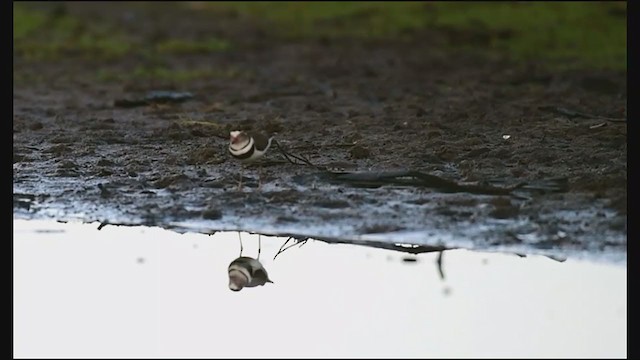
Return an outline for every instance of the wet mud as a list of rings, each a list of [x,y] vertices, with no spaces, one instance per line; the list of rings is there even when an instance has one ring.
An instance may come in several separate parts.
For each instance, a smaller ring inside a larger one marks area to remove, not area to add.
[[[559,256],[627,257],[627,142],[626,117],[626,71],[550,70],[534,62],[520,63],[468,51],[438,48],[436,39],[447,35],[429,31],[410,40],[360,42],[349,40],[286,42],[271,38],[238,19],[213,23],[204,15],[189,12],[189,25],[172,27],[185,36],[219,30],[241,45],[227,52],[168,56],[162,60],[176,69],[204,67],[232,75],[187,80],[97,81],[96,69],[126,74],[145,61],[128,57],[115,61],[70,56],[56,61],[33,61],[14,56],[13,148],[14,218],[96,221],[111,225],[143,225],[206,233],[229,230],[361,244],[413,252],[464,248]],[[273,147],[259,166],[242,166],[227,153],[228,132],[237,129],[260,131],[274,136],[286,151],[309,160],[314,166],[290,163]],[[170,15],[139,8],[130,29],[143,39],[171,21]],[[82,3],[67,6],[70,12],[89,18],[99,16],[119,20],[123,9],[111,4],[104,12]],[[454,188],[416,181],[418,173],[452,184]],[[377,178],[370,175],[391,172],[399,176]],[[243,189],[238,191],[238,177],[243,176]],[[502,189],[492,193],[471,190]]]

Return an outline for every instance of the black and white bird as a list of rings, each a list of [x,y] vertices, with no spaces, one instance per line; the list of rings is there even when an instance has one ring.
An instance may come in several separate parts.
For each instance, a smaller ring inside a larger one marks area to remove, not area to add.
[[[239,291],[245,287],[251,287],[262,286],[268,283],[273,283],[269,278],[266,270],[258,260],[250,257],[243,257],[241,256],[230,263],[228,268],[229,282],[229,288],[233,291]]]
[[[245,164],[250,164],[263,157],[271,145],[273,138],[258,132],[249,132],[236,130],[230,132],[230,141],[228,149],[231,156]],[[242,188],[242,171],[240,174],[239,190]],[[261,185],[261,167],[260,170],[259,188]]]

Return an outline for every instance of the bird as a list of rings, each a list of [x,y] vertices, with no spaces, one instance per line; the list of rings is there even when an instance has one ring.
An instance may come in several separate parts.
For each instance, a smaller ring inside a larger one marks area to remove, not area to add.
[[[269,278],[266,270],[258,260],[250,257],[242,257],[237,258],[231,262],[228,268],[229,282],[229,288],[233,291],[239,291],[245,287],[251,287],[262,286],[268,283],[274,283]]]
[[[274,137],[269,137],[259,132],[253,132],[234,130],[230,132],[230,141],[228,149],[232,157],[244,164],[250,164],[263,157],[270,147]],[[240,172],[239,190],[242,190],[242,172]],[[259,183],[259,189],[261,186],[261,176],[262,169],[260,166]]]

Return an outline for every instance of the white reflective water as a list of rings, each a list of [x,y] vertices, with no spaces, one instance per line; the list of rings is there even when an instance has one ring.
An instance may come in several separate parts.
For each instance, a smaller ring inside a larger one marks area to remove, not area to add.
[[[261,260],[274,283],[233,293],[228,288],[227,265],[239,255],[238,233],[219,233],[214,235],[180,234],[156,228],[106,226],[98,232],[98,225],[14,220],[14,357],[364,357],[627,357],[627,264],[596,263],[568,260],[562,263],[546,258],[451,250],[443,256],[444,281],[438,275],[435,254],[419,254],[417,263],[402,261],[409,254],[350,245],[331,245],[316,240],[291,248],[272,260],[284,239],[262,237]],[[258,237],[243,233],[244,255],[256,257]]]

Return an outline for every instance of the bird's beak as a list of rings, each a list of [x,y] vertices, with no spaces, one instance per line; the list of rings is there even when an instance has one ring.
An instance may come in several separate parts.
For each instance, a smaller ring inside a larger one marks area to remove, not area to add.
[[[235,136],[231,136],[230,140],[231,142],[231,144],[235,144],[237,142],[238,138]]]

